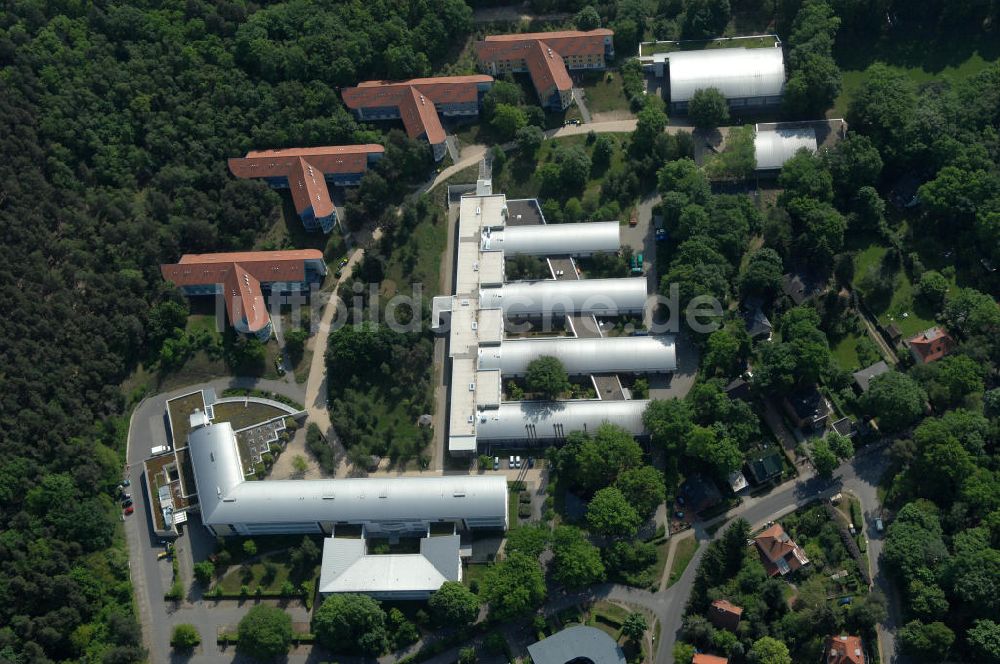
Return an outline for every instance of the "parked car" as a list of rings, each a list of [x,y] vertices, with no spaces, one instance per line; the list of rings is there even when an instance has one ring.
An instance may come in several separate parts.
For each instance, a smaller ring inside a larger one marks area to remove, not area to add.
[[[495,471],[500,469],[500,460],[498,456],[495,456],[493,462],[493,468]]]
[[[638,219],[637,218],[637,211],[633,210],[630,217],[629,222],[629,227],[633,227],[637,226]]]
[[[682,511],[675,511],[674,516],[678,519],[682,519],[685,517],[685,513]]]
[[[682,496],[678,496],[676,499],[677,504],[684,506],[685,504],[685,498]]]
[[[880,533],[884,531],[884,526],[883,522],[881,518],[876,518],[875,523],[876,530]]]
[[[126,477],[122,483],[123,488],[124,487],[129,487],[130,485],[130,479]]]
[[[508,468],[513,469],[515,468],[515,456],[511,455],[508,462],[509,464]]]
[[[133,505],[133,501],[131,499],[127,499],[122,502],[122,508],[128,508],[132,506]]]
[[[838,605],[843,606],[848,605],[852,603],[852,598],[850,597],[843,597],[838,600]]]
[[[124,513],[125,515],[129,515],[133,513],[134,511],[134,507],[130,505],[124,509]]]
[[[124,493],[122,496],[122,500],[131,500],[132,498],[131,494],[127,493]]]
[[[527,462],[528,464],[528,468],[533,468],[535,464],[535,458],[533,457],[528,457]]]
[[[521,458],[518,454],[518,456],[515,456],[515,468],[516,468],[520,469],[521,467],[522,461],[521,463]]]
[[[157,554],[157,560],[161,560],[169,556],[169,552],[167,551],[162,551]]]
[[[340,259],[339,266],[340,267],[342,268],[348,264],[349,260],[350,259],[346,256],[345,256]]]
[[[155,456],[163,454],[170,452],[172,448],[168,445],[162,445],[151,448],[151,455]]]

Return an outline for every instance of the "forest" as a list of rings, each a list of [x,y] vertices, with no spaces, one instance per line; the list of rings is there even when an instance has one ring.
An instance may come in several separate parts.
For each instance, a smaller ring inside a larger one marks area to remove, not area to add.
[[[280,216],[281,198],[262,183],[229,177],[226,158],[259,148],[383,141],[381,133],[359,127],[341,105],[336,87],[362,78],[397,75],[440,66],[453,37],[461,41],[470,28],[471,10],[459,0],[256,4],[233,0],[161,2],[9,2],[0,18],[0,141],[5,158],[0,165],[0,279],[7,293],[0,322],[0,455],[0,567],[0,659],[13,662],[76,661],[122,663],[145,659],[133,610],[124,545],[113,490],[122,477],[127,413],[140,394],[123,394],[119,386],[139,362],[158,359],[165,340],[175,335],[177,300],[161,279],[158,266],[188,252],[245,249]]]

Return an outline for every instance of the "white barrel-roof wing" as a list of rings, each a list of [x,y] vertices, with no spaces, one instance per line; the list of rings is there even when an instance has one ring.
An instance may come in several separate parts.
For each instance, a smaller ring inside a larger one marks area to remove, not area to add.
[[[499,410],[483,411],[480,417],[477,434],[479,441],[534,440],[547,441],[563,439],[570,433],[576,431],[594,432],[602,424],[606,422],[620,426],[633,435],[644,435],[648,433],[642,421],[642,416],[648,404],[648,400],[605,401],[595,400],[575,401],[530,401],[501,403]]]
[[[689,101],[698,89],[717,88],[727,99],[780,96],[783,92],[785,77],[782,48],[745,48],[741,47],[672,52],[668,54],[669,67],[670,103]]]
[[[498,306],[509,316],[575,313],[609,315],[642,312],[647,300],[647,282],[645,278],[618,278],[614,279],[552,280],[507,283],[500,289],[483,289],[480,295],[481,307]]]
[[[251,523],[328,522],[364,523],[370,522],[496,519],[505,528],[507,520],[507,488],[504,476],[454,476],[345,479],[244,481],[233,430],[227,421],[197,429],[189,434],[189,444],[203,521],[206,525]]]
[[[577,375],[624,372],[633,373],[658,373],[675,371],[677,366],[674,340],[673,336],[638,336],[632,337],[576,338],[550,338],[507,341],[496,347],[481,347],[479,351],[479,370],[499,370],[502,375],[517,376],[524,375],[530,362],[542,356],[552,356],[560,360],[570,375]]]
[[[617,221],[583,223],[507,226],[502,235],[503,239],[501,247],[506,255],[531,255],[544,256],[567,255],[587,255],[600,252],[616,253],[620,248],[619,225]]]

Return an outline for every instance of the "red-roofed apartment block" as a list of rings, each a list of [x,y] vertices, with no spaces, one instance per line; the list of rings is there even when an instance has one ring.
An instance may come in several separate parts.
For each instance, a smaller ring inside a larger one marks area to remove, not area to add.
[[[252,151],[242,158],[228,159],[229,171],[238,178],[263,178],[273,188],[289,188],[295,208],[307,230],[321,230],[328,234],[337,222],[336,209],[329,192],[328,185],[345,186],[357,185],[366,171],[384,155],[384,147],[376,144]]]
[[[796,570],[810,562],[803,552],[785,532],[780,524],[775,523],[763,531],[753,539],[760,553],[764,567],[770,576],[783,575]]]
[[[438,115],[449,117],[473,117],[478,115],[483,97],[493,84],[493,77],[484,75],[424,78],[399,81],[365,81],[354,87],[344,89],[342,95],[345,103],[361,121],[371,121],[401,119],[410,138],[425,138],[431,146],[435,160],[440,161],[446,153],[446,135]]]
[[[861,638],[857,636],[849,636],[842,635],[830,637],[827,641],[826,648],[826,656],[823,660],[823,664],[865,664],[865,659],[863,651]]]
[[[294,290],[310,283],[321,281],[326,272],[322,252],[313,249],[296,250],[199,254],[185,254],[177,264],[164,264],[160,266],[163,277],[178,287],[188,296],[207,295],[223,296],[230,322],[241,333],[255,336],[262,341],[268,340],[273,330],[263,290],[270,290],[273,284],[282,283],[282,289]]]
[[[565,31],[487,36],[484,41],[476,42],[475,46],[480,69],[494,76],[515,72],[528,72],[543,107],[558,111],[567,109],[572,101],[572,81],[567,70],[583,69],[598,70],[605,69],[607,61],[613,58],[613,31],[608,29],[596,29],[589,31]]]
[[[914,359],[917,363],[926,364],[939,360],[953,350],[955,346],[955,341],[946,331],[939,327],[933,327],[907,340],[907,344]]]

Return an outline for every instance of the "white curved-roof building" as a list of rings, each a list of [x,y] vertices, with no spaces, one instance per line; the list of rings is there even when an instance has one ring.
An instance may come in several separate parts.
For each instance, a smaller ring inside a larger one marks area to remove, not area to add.
[[[233,430],[227,421],[198,428],[189,434],[189,447],[204,525],[217,535],[331,532],[337,524],[363,524],[369,533],[386,532],[407,534],[425,532],[431,522],[455,522],[469,528],[507,528],[507,488],[504,476],[453,476],[320,480],[245,481]]]
[[[662,373],[675,371],[677,366],[674,340],[673,336],[637,336],[632,337],[576,338],[571,337],[545,338],[505,341],[499,346],[486,346],[479,349],[479,370],[499,370],[503,376],[520,376],[526,373],[528,365],[534,360],[543,356],[552,356],[560,360],[570,375],[585,375],[623,372],[634,373]]]
[[[605,315],[615,315],[642,312],[647,301],[646,278],[632,278],[571,280],[548,280],[506,283],[501,287],[480,290],[480,308],[501,308],[506,316],[533,316],[551,314],[575,313]]]
[[[649,400],[604,401],[597,400],[547,402],[539,401],[508,402],[501,403],[499,409],[481,412],[477,432],[478,439],[489,443],[532,441],[549,442],[565,439],[569,433],[576,431],[593,432],[605,422],[620,426],[635,436],[645,436],[648,432],[642,421],[642,416],[648,404]]]
[[[689,51],[676,51],[665,55],[669,65],[669,82],[671,107],[675,110],[684,110],[696,91],[707,88],[718,88],[734,108],[745,106],[766,106],[780,103],[785,83],[785,72],[782,49],[778,46],[773,48],[723,48]]]
[[[601,252],[615,253],[620,249],[619,225],[617,221],[567,224],[507,226],[502,233],[502,241],[499,245],[506,255],[525,255],[548,256],[564,255],[585,256]]]
[[[781,169],[785,163],[795,155],[798,150],[804,148],[811,152],[816,152],[818,144],[815,128],[810,127],[784,128],[769,130],[757,130],[754,142],[757,171],[776,171]]]

